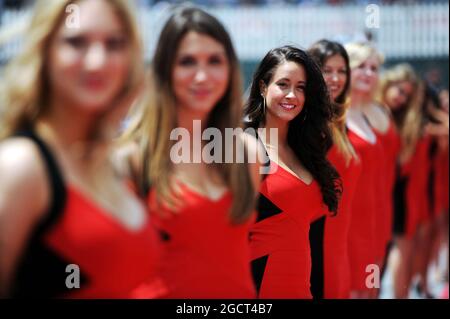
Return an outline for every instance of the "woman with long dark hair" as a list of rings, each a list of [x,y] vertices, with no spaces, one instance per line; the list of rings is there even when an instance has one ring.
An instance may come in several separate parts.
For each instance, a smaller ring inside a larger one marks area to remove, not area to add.
[[[342,198],[337,216],[327,217],[323,222],[325,223],[324,242],[323,270],[324,274],[323,293],[323,298],[350,298],[350,266],[348,252],[348,236],[351,219],[351,205],[356,185],[361,169],[361,164],[352,145],[347,137],[346,124],[346,115],[349,104],[348,97],[351,82],[349,60],[346,50],[340,43],[322,39],[311,46],[308,52],[321,68],[333,105],[333,116],[330,125],[333,141],[333,145],[328,154],[328,158],[337,170],[342,179],[343,189]],[[317,227],[317,222],[310,227]],[[313,272],[317,271],[313,266]]]
[[[259,138],[264,145],[270,159],[271,171],[264,179],[260,188],[257,223],[251,228],[250,235],[253,274],[260,298],[312,298],[310,285],[322,279],[311,277],[311,250],[320,250],[316,256],[320,256],[322,247],[310,247],[309,230],[311,222],[327,213],[335,214],[338,209],[339,196],[341,191],[339,175],[326,158],[332,140],[329,124],[332,114],[332,108],[321,72],[317,65],[304,51],[292,46],[285,46],[269,51],[258,66],[251,84],[250,95],[246,104],[245,111],[248,126],[260,130]],[[278,133],[276,139],[269,138],[269,129],[275,129]],[[323,229],[318,229],[317,237]]]

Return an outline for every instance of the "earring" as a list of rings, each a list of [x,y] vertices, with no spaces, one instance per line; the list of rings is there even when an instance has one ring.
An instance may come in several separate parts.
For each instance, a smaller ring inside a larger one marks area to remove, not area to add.
[[[307,118],[307,112],[308,114],[307,108],[305,108],[304,113],[305,113],[303,117],[302,122],[305,122]]]
[[[261,96],[263,100],[263,113],[265,116],[266,110],[266,102],[265,98],[263,94],[261,94]]]

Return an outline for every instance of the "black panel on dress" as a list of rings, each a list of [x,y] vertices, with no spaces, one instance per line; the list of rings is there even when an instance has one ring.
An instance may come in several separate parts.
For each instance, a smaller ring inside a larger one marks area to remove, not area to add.
[[[61,296],[71,291],[66,286],[66,278],[71,274],[66,272],[66,267],[71,264],[76,264],[76,262],[64,259],[44,243],[44,237],[57,223],[63,214],[65,208],[67,196],[67,192],[62,174],[55,159],[47,145],[32,131],[29,130],[16,133],[15,137],[24,137],[33,141],[38,148],[46,168],[47,177],[49,181],[51,198],[48,211],[34,229],[31,234],[21,258],[18,263],[17,270],[11,288],[10,296],[13,298],[53,298]],[[86,286],[88,279],[80,272],[80,287]]]
[[[324,233],[326,218],[326,216],[324,216],[311,223],[310,227],[309,236],[310,245],[311,253],[311,277],[310,275],[311,293],[314,299],[324,299]]]
[[[393,232],[397,235],[401,235],[405,234],[406,228],[407,215],[406,208],[407,210],[406,203],[406,190],[409,180],[409,176],[399,176],[399,167],[397,170],[397,178],[394,187],[393,193],[394,209],[394,213]]]
[[[251,263],[253,280],[254,282],[257,293],[258,296],[260,294],[259,293],[264,275],[265,270],[267,265],[268,255],[266,255],[252,261]]]
[[[281,213],[283,211],[279,208],[275,204],[262,194],[260,192],[257,205],[257,209],[258,213],[257,222],[259,222],[265,219]]]

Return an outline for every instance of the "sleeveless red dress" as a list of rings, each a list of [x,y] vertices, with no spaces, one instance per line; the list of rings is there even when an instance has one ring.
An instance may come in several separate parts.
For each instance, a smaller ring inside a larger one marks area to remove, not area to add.
[[[271,162],[271,169],[273,173],[267,175],[260,186],[260,197],[258,205],[258,215],[257,222],[251,227],[250,234],[251,255],[253,275],[259,298],[297,298],[308,299],[312,298],[310,287],[311,275],[311,254],[309,233],[310,225],[316,219],[324,215],[327,210],[323,203],[319,185],[314,180],[309,186],[298,178],[275,163]]]
[[[149,221],[142,229],[135,231],[128,230],[74,189],[69,187],[65,212],[60,221],[52,230],[45,235],[44,240],[48,247],[66,260],[71,260],[79,266],[82,274],[87,282],[79,290],[75,289],[65,296],[73,298],[151,298],[160,297],[167,291],[157,275],[157,270],[159,259],[159,248],[157,235]]]
[[[361,173],[356,185],[352,203],[351,205],[352,215],[349,233],[349,250],[351,281],[351,290],[366,290],[370,289],[366,285],[366,279],[368,275],[366,271],[367,266],[375,264],[378,258],[377,243],[376,224],[376,216],[380,207],[378,193],[379,189],[377,185],[379,181],[378,177],[380,166],[380,160],[381,146],[378,141],[374,145],[368,142],[349,129],[348,134],[349,139],[356,151],[361,162]]]
[[[448,182],[449,174],[448,149],[441,149],[438,144],[438,140],[434,140],[430,152],[430,169],[429,192],[429,197],[431,214],[433,219],[448,210]]]
[[[395,182],[397,165],[397,160],[401,145],[401,141],[392,119],[390,119],[389,127],[386,133],[382,134],[378,131],[374,129],[377,139],[383,147],[384,155],[380,160],[381,167],[379,173],[379,185],[381,196],[379,201],[380,205],[380,209],[377,215],[377,238],[378,246],[377,250],[379,256],[384,257],[387,251],[387,248],[392,238],[393,230],[393,200],[394,202],[393,194]]]
[[[328,156],[329,161],[333,164],[341,177],[343,187],[343,191],[337,215],[332,217],[327,217],[325,222],[324,253],[324,297],[328,299],[346,299],[350,297],[350,285],[351,281],[349,251],[348,252],[349,231],[352,215],[352,203],[357,183],[362,169],[361,162],[357,159],[351,159],[347,165],[344,156],[340,154],[338,148],[334,145],[330,150]]]
[[[169,217],[160,217],[158,213],[153,214],[152,220],[162,239],[162,257],[160,274],[168,288],[168,294],[165,298],[182,299],[186,298],[205,299],[248,299],[256,297],[250,266],[250,250],[248,240],[248,234],[251,223],[255,220],[253,215],[245,224],[233,225],[230,220],[229,213],[232,203],[232,196],[229,191],[216,201],[210,199],[191,190],[186,186],[182,185],[184,206],[177,213],[166,211]],[[151,190],[148,199],[149,207],[155,207],[156,199],[155,192]]]
[[[433,164],[434,164],[436,174],[435,183],[435,214],[436,216],[443,213],[448,212],[449,206],[449,154],[448,150],[439,150],[437,155]]]
[[[431,141],[429,137],[421,137],[417,143],[414,153],[408,161],[402,164],[401,171],[401,176],[405,181],[405,196],[404,201],[405,207],[405,211],[402,230],[404,230],[400,233],[408,238],[412,238],[416,232],[419,225],[425,222],[429,217],[430,211],[427,183],[430,165],[428,154],[430,143]]]
[[[40,152],[46,168],[52,195],[49,211],[32,232],[23,256],[19,262],[15,278],[12,285],[12,297],[25,298],[154,298],[165,294],[165,287],[157,275],[157,268],[159,261],[159,252],[158,237],[148,219],[139,230],[130,230],[116,220],[86,196],[70,185],[66,184],[56,161],[47,145],[32,131],[18,133],[17,136],[29,138],[36,144]]]

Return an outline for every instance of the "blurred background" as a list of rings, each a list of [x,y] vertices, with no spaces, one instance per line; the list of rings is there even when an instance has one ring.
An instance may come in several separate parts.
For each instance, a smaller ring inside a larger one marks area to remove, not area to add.
[[[342,43],[359,40],[370,40],[385,56],[384,69],[396,63],[408,62],[414,67],[418,75],[426,80],[439,90],[449,87],[449,1],[398,0],[230,0],[198,0],[189,2],[200,6],[220,19],[230,33],[241,63],[246,89],[258,62],[272,48],[290,43],[305,49],[322,38],[338,41]],[[0,78],[3,65],[21,50],[21,38],[29,20],[33,0],[0,0]],[[169,15],[172,6],[183,2],[175,0],[134,0],[139,8],[137,12],[144,44],[146,59],[149,63],[161,29]],[[433,294],[439,295],[445,283],[437,277],[437,266],[430,268],[430,287]],[[384,278],[381,298],[392,298],[392,282],[389,272]],[[412,290],[409,297],[418,299],[419,295]],[[438,263],[445,264],[445,253]]]
[[[320,39],[325,38],[345,43],[349,41],[369,38],[386,57],[385,67],[400,62],[410,62],[418,73],[438,87],[448,87],[449,49],[449,1],[399,0],[236,0],[197,0],[189,2],[202,7],[219,18],[230,32],[241,62],[246,86],[257,63],[269,49],[285,44],[292,44],[305,48]],[[33,0],[0,0],[0,67],[20,50],[20,31],[26,25]],[[149,61],[162,26],[167,18],[172,6],[184,2],[177,0],[134,0],[139,8],[138,13],[147,59]]]

